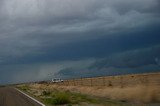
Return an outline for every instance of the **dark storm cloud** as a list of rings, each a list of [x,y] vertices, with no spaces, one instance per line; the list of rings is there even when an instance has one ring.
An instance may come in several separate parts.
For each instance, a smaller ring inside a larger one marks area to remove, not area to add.
[[[114,36],[105,37],[105,36],[100,38],[87,40],[86,39],[82,41],[71,42],[66,44],[60,44],[59,46],[55,47],[46,41],[46,42],[41,49],[42,50],[38,50],[34,53],[23,56],[23,58],[21,57],[14,57],[10,58],[5,62],[2,63],[5,64],[25,64],[38,63],[58,61],[69,60],[79,60],[87,58],[101,58],[105,57],[114,53],[118,53],[123,52],[129,50],[139,49],[147,47],[152,47],[150,46],[158,45],[160,41],[160,33],[159,28],[160,26],[157,26],[153,25],[155,26],[145,27],[143,30],[142,27],[140,31],[130,31],[129,33],[121,34],[123,35],[118,34],[114,34]],[[101,33],[103,32],[99,32],[99,35],[103,34]],[[32,40],[37,40],[34,38],[32,38]],[[94,32],[93,30],[92,34]],[[73,37],[72,38],[74,41]]]
[[[95,67],[99,69],[104,68],[112,67],[119,68],[132,68],[139,67],[152,64],[158,65],[155,59],[159,59],[160,57],[159,52],[160,54],[160,46],[156,46],[158,47],[152,47],[145,49],[135,50],[122,53],[118,54],[112,55],[110,57],[103,59],[98,62],[98,60],[94,65],[93,63],[92,67]]]
[[[88,58],[95,58],[104,57],[115,52],[120,52],[131,49],[136,49],[139,44],[141,48],[148,46],[155,45],[159,42],[159,33],[157,30],[160,24],[160,4],[159,0],[136,0],[132,1],[124,0],[81,0],[24,0],[26,1],[18,0],[1,0],[0,3],[0,65],[21,64],[32,64],[48,62],[54,62],[66,60],[70,60]],[[125,46],[128,40],[134,43],[130,46]],[[135,43],[140,37],[139,43]],[[142,41],[146,36],[147,40]],[[133,42],[130,38],[130,37],[134,39]],[[113,45],[113,47],[107,46],[109,45]],[[118,43],[116,43],[116,39]],[[95,50],[93,46],[95,46]]]
[[[58,70],[57,76],[60,76],[66,78],[75,78],[96,76],[115,75],[121,74],[136,73],[151,72],[160,70],[160,45],[156,46],[154,46],[146,48],[133,50],[127,51],[121,53],[117,53],[104,58],[99,58],[94,62],[87,67],[79,67],[81,68],[73,67],[65,68],[59,71]]]
[[[1,17],[4,17],[0,20],[1,24],[0,28],[1,40],[1,44],[6,47],[1,51],[5,53],[0,53],[1,54],[5,54],[10,52],[20,55],[24,55],[29,52],[37,51],[37,47],[39,49],[45,45],[49,45],[56,46],[62,43],[75,41],[73,40],[89,39],[93,37],[100,37],[100,35],[98,34],[91,33],[92,31],[99,30],[103,31],[105,36],[111,33],[125,30],[143,26],[147,24],[151,24],[159,22],[159,14],[154,11],[159,10],[159,2],[155,0],[151,0],[131,1],[123,0],[119,1],[119,0],[114,1],[108,0],[109,1],[104,0],[100,1],[95,0],[89,1],[91,0],[60,0],[62,1],[56,0],[47,0],[49,1],[44,0],[38,1],[40,0],[29,0],[25,1],[17,0],[8,0],[2,1],[1,12]]]

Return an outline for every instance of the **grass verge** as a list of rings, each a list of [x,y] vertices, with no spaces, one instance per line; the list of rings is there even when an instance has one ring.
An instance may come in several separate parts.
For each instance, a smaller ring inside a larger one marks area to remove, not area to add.
[[[102,106],[128,106],[128,103],[119,101],[111,100],[109,99],[96,97],[80,93],[68,91],[55,89],[50,90],[42,89],[33,89],[29,87],[31,86],[25,85],[22,85],[18,86],[18,88],[19,89],[25,92],[35,98],[39,100],[43,103],[50,106],[60,105],[69,106],[75,105],[82,106],[95,105]],[[85,104],[85,105],[83,104],[84,102]]]

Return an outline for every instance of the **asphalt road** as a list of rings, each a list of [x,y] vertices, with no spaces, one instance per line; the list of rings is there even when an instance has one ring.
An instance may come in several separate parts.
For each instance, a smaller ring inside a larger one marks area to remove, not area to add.
[[[0,106],[41,106],[41,105],[29,98],[21,93],[15,89],[11,87],[0,87]]]

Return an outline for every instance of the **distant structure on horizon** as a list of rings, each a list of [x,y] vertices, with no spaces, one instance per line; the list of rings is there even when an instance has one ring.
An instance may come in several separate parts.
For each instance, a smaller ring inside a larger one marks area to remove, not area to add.
[[[55,83],[59,82],[63,82],[64,81],[60,78],[56,78],[52,79],[52,82]]]

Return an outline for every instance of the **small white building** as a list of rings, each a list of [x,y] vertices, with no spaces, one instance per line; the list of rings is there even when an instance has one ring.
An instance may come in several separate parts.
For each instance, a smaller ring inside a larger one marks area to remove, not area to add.
[[[52,79],[52,82],[55,83],[59,82],[63,82],[64,81],[60,78],[56,78]]]

